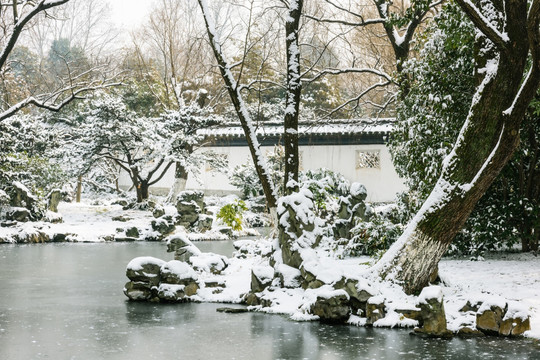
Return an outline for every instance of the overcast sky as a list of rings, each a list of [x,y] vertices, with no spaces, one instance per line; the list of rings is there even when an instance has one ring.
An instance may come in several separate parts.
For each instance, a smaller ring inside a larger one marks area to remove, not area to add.
[[[145,21],[145,18],[148,14],[153,4],[157,3],[158,0],[105,0],[110,4],[112,12],[111,16],[111,20],[119,27],[125,28],[127,30],[131,30],[136,29],[139,25]],[[181,2],[186,0],[177,0]]]

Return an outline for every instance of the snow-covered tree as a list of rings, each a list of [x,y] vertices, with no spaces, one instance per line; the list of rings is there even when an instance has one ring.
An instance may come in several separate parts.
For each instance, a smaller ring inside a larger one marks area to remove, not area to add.
[[[220,123],[221,119],[210,112],[210,109],[201,109],[198,104],[195,102],[187,106],[183,106],[178,110],[169,111],[163,114],[160,120],[162,123],[161,132],[164,139],[167,139],[167,147],[171,158],[175,159],[175,181],[169,192],[168,201],[174,201],[179,192],[184,191],[189,172],[197,177],[200,167],[205,164],[214,169],[221,169],[226,168],[226,160],[221,156],[209,150],[202,150],[205,140],[205,136],[200,130],[207,129]]]
[[[406,179],[408,189],[424,200],[432,189],[440,174],[442,161],[450,152],[468,113],[474,91],[474,26],[456,4],[450,3],[438,15],[423,34],[425,40],[417,45],[420,50],[417,57],[411,59],[403,64],[403,72],[410,80],[402,101],[398,106],[398,120],[389,142],[394,164],[399,174]]]
[[[423,202],[435,184],[440,174],[442,160],[449,154],[467,115],[474,91],[474,26],[455,3],[449,3],[435,19],[426,32],[427,41],[421,47],[418,59],[411,59],[404,66],[404,72],[409,76],[408,93],[398,110],[399,121],[389,143],[397,171],[406,179],[410,194]],[[537,119],[531,107],[528,112],[521,130],[521,139],[518,151],[476,206],[470,217],[452,245],[453,250],[466,253],[479,254],[485,251],[513,245],[522,239],[534,237],[534,226],[530,220],[538,212],[533,186],[526,186],[533,183],[530,163],[537,148],[534,141],[540,134],[535,133],[534,124]],[[524,241],[522,249],[529,250],[528,241]],[[523,177],[530,181],[521,181]]]
[[[484,1],[474,4],[467,0],[456,0],[476,28],[475,79],[476,88],[467,117],[450,152],[443,160],[441,174],[426,201],[408,225],[403,234],[375,266],[374,270],[379,272],[382,276],[402,283],[405,290],[410,293],[417,292],[428,283],[429,277],[467,219],[476,204],[508,162],[519,145],[520,128],[529,105],[537,91],[540,81],[540,1],[534,0],[530,5],[525,1]]]
[[[232,72],[232,65],[225,55],[217,28],[211,11],[206,0],[198,0],[203,16],[205,22],[208,38],[222,77],[239,120],[244,131],[257,174],[261,182],[268,207],[275,218],[277,203],[277,194],[267,166],[266,160],[261,151],[259,142],[256,135],[254,123],[242,94],[242,86],[235,77]],[[241,71],[238,77],[241,78]]]
[[[79,135],[72,149],[78,152],[80,158],[85,164],[85,168],[89,169],[97,162],[103,160],[109,160],[128,173],[137,194],[137,201],[141,202],[149,197],[148,188],[160,180],[174,161],[168,157],[167,148],[164,147],[164,140],[160,133],[159,123],[147,118],[141,117],[127,108],[120,98],[108,95],[104,95],[96,99],[86,102],[87,109],[79,115],[83,120],[77,130]]]
[[[94,99],[86,102],[74,122],[81,124],[75,129],[76,133],[68,149],[71,154],[75,153],[84,165],[79,173],[85,173],[99,162],[106,161],[113,162],[118,167],[128,173],[137,194],[137,201],[141,202],[149,197],[149,187],[160,181],[172,165],[179,164],[182,179],[186,179],[189,172],[196,175],[202,164],[209,163],[216,168],[222,167],[224,159],[211,152],[202,150],[204,136],[197,131],[219,122],[218,118],[210,114],[201,114],[198,107],[186,107],[179,111],[168,111],[159,118],[147,118],[129,110],[121,97],[104,94]]]
[[[0,190],[8,194],[13,194],[13,187],[15,183],[23,184],[38,199],[43,199],[50,190],[61,187],[67,180],[66,174],[54,159],[51,159],[54,150],[59,144],[56,137],[56,128],[44,122],[42,118],[26,115],[16,115],[0,123]]]

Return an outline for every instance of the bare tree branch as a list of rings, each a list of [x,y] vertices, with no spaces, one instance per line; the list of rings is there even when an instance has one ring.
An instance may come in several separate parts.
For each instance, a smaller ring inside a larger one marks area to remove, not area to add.
[[[7,59],[9,55],[15,46],[18,39],[21,34],[24,27],[30,20],[40,13],[46,10],[63,4],[68,2],[70,0],[40,0],[26,15],[19,19],[15,18],[15,24],[14,24],[6,44],[0,53],[0,69],[4,66]]]

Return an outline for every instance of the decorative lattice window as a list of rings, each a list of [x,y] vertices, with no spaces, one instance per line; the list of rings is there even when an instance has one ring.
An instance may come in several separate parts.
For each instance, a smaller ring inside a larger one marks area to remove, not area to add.
[[[356,150],[356,169],[380,168],[380,151],[376,150],[366,151]]]

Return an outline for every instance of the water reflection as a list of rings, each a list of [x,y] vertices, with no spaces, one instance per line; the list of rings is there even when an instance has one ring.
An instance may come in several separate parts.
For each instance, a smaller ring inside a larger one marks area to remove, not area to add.
[[[171,358],[208,359],[419,359],[540,359],[540,345],[534,341],[490,338],[465,340],[461,339],[444,340],[424,339],[409,335],[407,330],[371,329],[330,325],[313,322],[297,323],[280,316],[255,313],[227,314],[215,312],[222,304],[182,304],[170,305],[127,302],[121,290],[126,280],[124,273],[127,262],[137,256],[154,256],[169,260],[173,255],[165,253],[165,245],[158,243],[134,243],[130,244],[50,244],[44,245],[0,246],[0,359],[156,359]],[[204,250],[219,253],[215,247]],[[232,252],[232,241],[228,251]],[[219,243],[204,245],[211,247]]]

